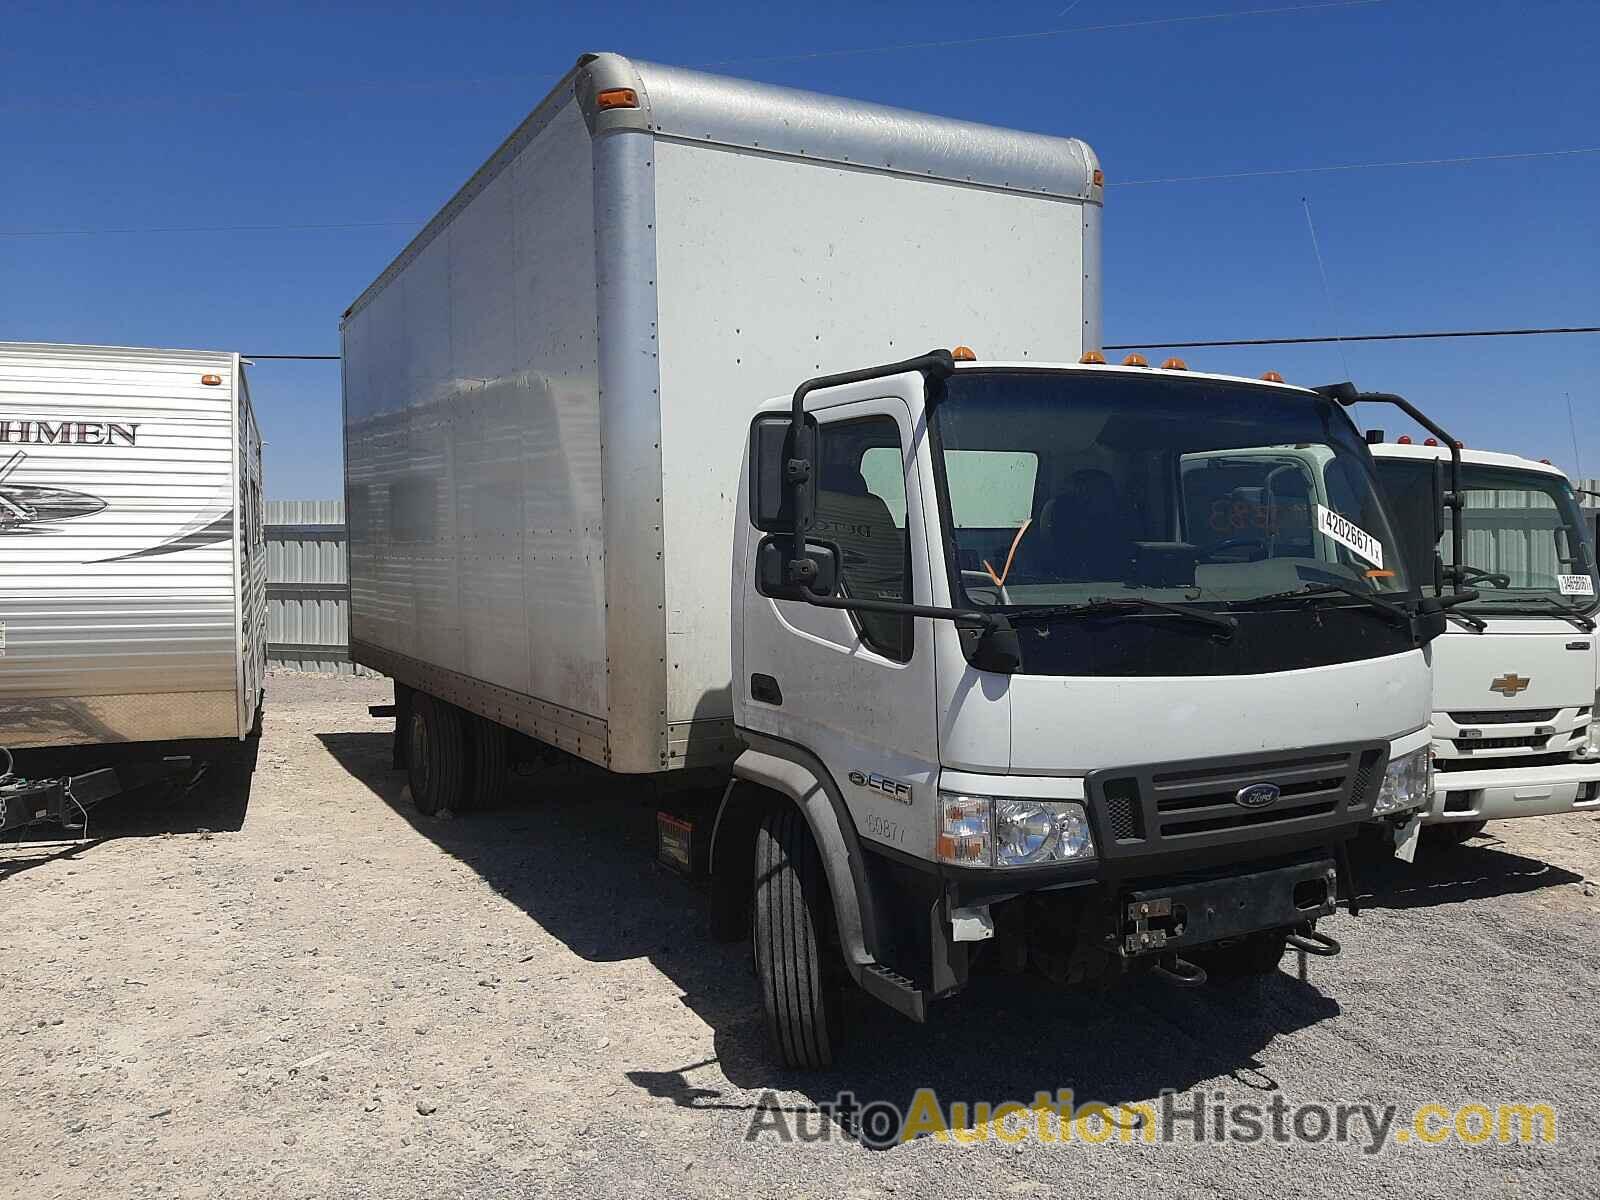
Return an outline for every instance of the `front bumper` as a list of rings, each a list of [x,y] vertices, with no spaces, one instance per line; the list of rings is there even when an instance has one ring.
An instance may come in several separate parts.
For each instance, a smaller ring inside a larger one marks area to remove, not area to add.
[[[1507,819],[1600,809],[1600,761],[1587,763],[1574,762],[1533,767],[1506,766],[1479,770],[1435,770],[1433,795],[1423,817],[1426,824]]]
[[[1117,940],[1119,953],[1126,959],[1200,946],[1264,931],[1295,928],[1334,912],[1338,877],[1331,859],[1317,859],[1279,868],[1164,886],[1142,886],[1123,893],[1119,899],[1121,922]]]

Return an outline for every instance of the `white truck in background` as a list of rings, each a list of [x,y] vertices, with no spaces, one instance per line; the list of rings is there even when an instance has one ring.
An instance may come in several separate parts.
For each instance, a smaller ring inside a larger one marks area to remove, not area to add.
[[[262,511],[261,440],[240,355],[228,352],[0,342],[0,830],[47,820],[81,827],[91,804],[162,774],[202,768],[257,729],[266,664],[266,558]]]
[[[600,55],[587,55],[343,316],[352,658],[395,678],[396,752],[423,813],[474,807],[500,794],[508,756],[560,749],[617,772],[711,789],[662,819],[663,856],[708,871],[714,932],[752,941],[762,1003],[776,1052],[795,1067],[832,1061],[851,985],[916,1019],[980,968],[1034,969],[1065,983],[1142,968],[1181,982],[1274,970],[1286,946],[1337,953],[1315,922],[1334,912],[1346,842],[1365,821],[1402,817],[1427,799],[1430,677],[1423,646],[1444,629],[1446,604],[1407,576],[1365,445],[1344,409],[1358,395],[1100,360],[1100,169],[1087,145]],[[1202,533],[1211,511],[1182,501],[1186,462],[1280,446],[1318,447],[1343,485],[1317,508],[1311,537],[1246,556]],[[928,351],[966,339],[983,352]]]
[[[1597,586],[1595,547],[1570,481],[1553,465],[1507,454],[1465,449],[1460,453],[1466,569],[1460,574],[1480,597],[1453,610],[1450,630],[1433,644],[1433,797],[1425,812],[1426,830],[1441,840],[1466,841],[1492,820],[1600,809],[1600,639],[1596,638]],[[1417,445],[1407,437],[1370,446],[1412,572],[1425,570],[1440,545],[1433,522],[1440,485],[1435,475],[1448,455],[1433,439]]]

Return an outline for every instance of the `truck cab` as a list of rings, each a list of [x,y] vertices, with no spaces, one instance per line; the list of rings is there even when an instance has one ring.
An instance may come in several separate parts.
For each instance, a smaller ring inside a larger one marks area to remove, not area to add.
[[[1462,449],[1460,519],[1466,536],[1463,577],[1480,596],[1454,610],[1448,632],[1435,643],[1432,725],[1435,785],[1424,817],[1437,840],[1465,841],[1493,820],[1600,808],[1600,740],[1594,719],[1600,662],[1595,626],[1597,604],[1595,551],[1572,487],[1564,474],[1552,465],[1508,454]],[[1448,563],[1449,539],[1435,540],[1431,514],[1437,506],[1435,475],[1446,449],[1405,439],[1370,447],[1412,571],[1431,560],[1438,547]]]
[[[733,540],[732,605],[734,720],[744,742],[711,848],[719,918],[728,934],[750,928],[772,1036],[792,1065],[827,1062],[837,1039],[838,989],[851,981],[917,1019],[931,1000],[961,988],[975,965],[1036,970],[1066,983],[1144,967],[1180,981],[1273,970],[1287,943],[1318,954],[1338,949],[1315,925],[1334,911],[1345,843],[1363,823],[1412,811],[1428,800],[1430,672],[1425,647],[1445,621],[1408,570],[1363,440],[1335,398],[1278,382],[1127,365],[963,361],[940,354],[811,382],[762,410],[752,425]]]

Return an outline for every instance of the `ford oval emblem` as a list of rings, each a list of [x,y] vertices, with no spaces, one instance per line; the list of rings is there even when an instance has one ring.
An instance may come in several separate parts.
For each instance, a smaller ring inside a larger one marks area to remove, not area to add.
[[[1266,781],[1249,785],[1238,790],[1235,795],[1235,802],[1244,808],[1257,809],[1267,807],[1279,799],[1281,791],[1278,785]]]

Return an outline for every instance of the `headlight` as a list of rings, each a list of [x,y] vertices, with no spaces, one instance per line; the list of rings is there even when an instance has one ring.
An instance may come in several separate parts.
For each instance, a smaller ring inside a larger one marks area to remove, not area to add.
[[[1379,794],[1374,806],[1374,816],[1400,812],[1423,805],[1431,798],[1431,752],[1429,746],[1418,750],[1391,760],[1387,767]]]
[[[958,865],[981,867],[1029,866],[1093,859],[1095,852],[1084,806],[1080,802],[972,796],[941,792],[937,855],[940,860]]]

